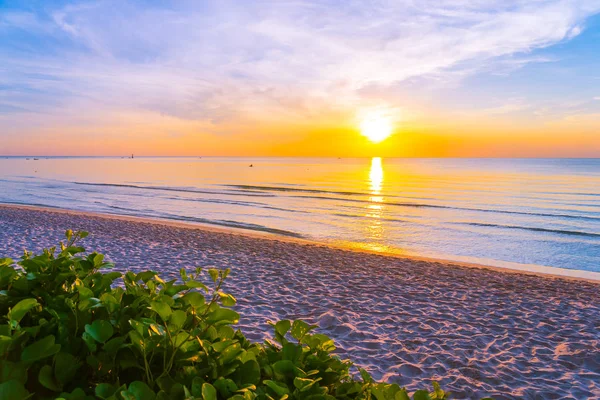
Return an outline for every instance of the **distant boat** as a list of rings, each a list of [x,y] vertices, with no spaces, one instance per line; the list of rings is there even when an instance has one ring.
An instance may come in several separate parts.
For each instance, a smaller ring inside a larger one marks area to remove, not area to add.
[[[38,158],[34,158],[33,160],[40,160]]]
[[[249,167],[253,167],[253,164],[250,164]]]

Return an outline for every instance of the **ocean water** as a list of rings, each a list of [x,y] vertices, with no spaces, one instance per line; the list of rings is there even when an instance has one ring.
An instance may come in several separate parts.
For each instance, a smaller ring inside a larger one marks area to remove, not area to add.
[[[541,266],[600,272],[600,159],[496,159],[284,158],[142,157],[133,159],[116,157],[89,158],[61,157],[1,157],[0,162],[0,202],[36,205],[211,224],[306,238],[317,241],[380,251],[529,269]]]

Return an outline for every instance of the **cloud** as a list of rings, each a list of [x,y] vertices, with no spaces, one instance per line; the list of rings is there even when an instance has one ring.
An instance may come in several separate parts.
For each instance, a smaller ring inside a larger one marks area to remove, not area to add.
[[[10,100],[5,109],[35,109],[40,113],[65,114],[65,118],[89,110],[100,115],[115,110],[132,109],[167,115],[183,119],[210,121],[216,124],[238,118],[314,118],[324,110],[340,110],[377,105],[381,100],[370,88],[393,88],[410,81],[459,79],[482,69],[498,69],[499,73],[507,73],[531,62],[549,61],[529,53],[580,35],[587,17],[600,11],[599,1],[421,1],[376,0],[371,2],[322,0],[308,2],[260,0],[252,2],[222,1],[182,2],[166,7],[111,1],[89,2],[29,12],[21,11],[0,16],[0,34],[14,43],[22,40],[27,46],[8,46],[5,39],[0,46],[0,84],[11,85],[10,94],[0,95],[0,102]],[[33,47],[32,38],[39,40],[39,47]],[[394,102],[393,96],[386,96],[385,102]]]

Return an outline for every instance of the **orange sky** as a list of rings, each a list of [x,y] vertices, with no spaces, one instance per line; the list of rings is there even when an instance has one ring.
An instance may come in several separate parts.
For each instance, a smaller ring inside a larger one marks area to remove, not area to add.
[[[12,151],[0,153],[19,155],[127,155],[133,153],[140,155],[241,156],[319,156],[350,157],[354,156],[419,157],[594,157],[600,155],[600,142],[596,116],[584,118],[577,117],[547,122],[540,126],[518,121],[485,118],[457,119],[447,122],[437,117],[395,121],[392,135],[380,143],[373,143],[361,134],[356,118],[348,116],[345,124],[337,124],[327,119],[320,124],[313,120],[288,122],[271,121],[265,116],[262,121],[249,120],[215,124],[184,120],[167,116],[143,115],[116,115],[113,122],[106,121],[93,128],[82,126],[42,126],[33,132],[26,131],[3,140],[2,146]]]

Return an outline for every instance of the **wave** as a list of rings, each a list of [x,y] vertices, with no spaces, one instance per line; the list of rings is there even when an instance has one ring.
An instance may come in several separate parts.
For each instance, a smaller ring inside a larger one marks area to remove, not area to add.
[[[491,209],[461,207],[423,203],[399,202],[383,202],[382,205],[402,207],[424,208],[448,209],[452,210],[469,211],[518,215],[536,216],[545,217],[559,218],[583,220],[600,221],[600,217],[566,214],[540,213],[532,212]],[[368,200],[319,196],[291,196],[293,197],[341,201],[367,204],[371,204],[372,202]]]
[[[339,213],[334,213],[331,215],[347,218],[360,220],[365,219],[375,220],[387,222],[394,222],[409,223],[413,221],[411,221],[402,219],[383,217],[374,216],[362,215],[349,214]]]
[[[451,222],[455,224],[484,227],[500,228],[509,229],[515,229],[531,231],[536,232],[553,233],[558,234],[579,236],[590,237],[600,237],[600,233],[594,233],[588,232],[576,231],[557,229],[530,227],[514,225],[495,224],[489,223],[465,222]]]
[[[304,236],[296,232],[275,228],[273,228],[262,225],[231,220],[214,220],[197,217],[181,216],[169,214],[166,215],[162,214],[157,217],[173,220],[177,220],[187,222],[193,222],[228,227],[263,232],[298,238],[304,238]]]
[[[277,207],[268,205],[264,203],[247,201],[239,201],[220,199],[190,199],[173,197],[169,197],[170,200],[184,201],[188,201],[204,203],[225,204],[230,205],[252,207],[257,208],[268,209],[278,211],[294,213],[310,213],[303,210],[297,210],[286,208]]]
[[[295,213],[299,213],[308,214],[308,211],[291,209],[272,206],[270,206],[264,203],[254,202],[235,201],[231,200],[219,199],[194,199],[174,197],[165,197],[165,199],[170,200],[187,202],[217,204],[221,204],[237,206],[256,208],[266,209],[285,212]],[[115,206],[103,202],[97,201],[93,202],[107,207],[121,209],[121,207]],[[130,209],[128,210],[135,211],[134,209]],[[103,200],[109,200],[108,198]]]
[[[45,204],[41,203],[23,202],[6,200],[2,199],[1,201],[0,199],[0,204],[10,205],[21,206],[25,206],[40,207],[58,209],[62,209],[64,208],[58,206]]]
[[[265,191],[295,192],[316,193],[334,194],[350,196],[353,195],[369,195],[369,193],[362,192],[344,191],[333,191],[321,189],[315,189],[301,188],[278,186],[273,186],[251,185],[232,185],[224,185],[222,186],[235,188],[244,190]]]
[[[276,197],[272,194],[266,194],[262,193],[258,194],[242,194],[234,192],[219,192],[204,190],[185,188],[166,187],[156,186],[143,186],[128,184],[120,184],[98,183],[74,182],[70,182],[77,185],[93,186],[112,187],[130,188],[146,190],[155,190],[175,192],[198,193],[202,194],[223,195],[243,196],[266,197]]]
[[[140,217],[155,218],[161,218],[186,222],[193,222],[211,225],[222,226],[269,233],[298,238],[304,238],[304,236],[296,232],[275,228],[273,228],[258,224],[241,222],[232,220],[214,220],[205,218],[185,216],[161,212],[155,214],[153,213],[140,213],[139,210],[128,208],[111,205],[105,205],[109,208],[122,211],[126,211],[128,215]]]
[[[97,183],[81,182],[70,182],[77,185],[106,187],[129,188],[144,190],[191,193],[228,196],[263,197],[278,197],[274,194],[264,193],[271,190],[275,191],[320,194],[338,194],[343,196],[358,195],[370,195],[368,193],[349,191],[330,191],[318,189],[300,188],[295,188],[276,186],[252,185],[221,185],[242,190],[237,191],[216,191],[187,188],[156,186],[145,186],[129,184]],[[382,203],[388,206],[418,208],[427,208],[492,213],[515,215],[519,215],[579,220],[600,221],[600,216],[582,215],[519,211],[500,209],[490,209],[471,207],[463,207],[417,202],[402,202],[393,201]],[[252,206],[286,212],[303,212],[299,210],[288,209],[270,206],[264,203],[256,202],[238,202],[221,199],[180,199],[185,200],[202,202]],[[312,195],[292,195],[288,197],[311,199],[340,201],[366,204],[370,204],[371,200],[358,198]],[[391,198],[397,196],[385,196]],[[588,213],[596,213],[592,211]]]
[[[593,193],[571,192],[539,192],[542,193],[547,194],[562,195],[566,195],[583,196],[587,196],[600,197],[600,193]]]

